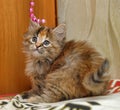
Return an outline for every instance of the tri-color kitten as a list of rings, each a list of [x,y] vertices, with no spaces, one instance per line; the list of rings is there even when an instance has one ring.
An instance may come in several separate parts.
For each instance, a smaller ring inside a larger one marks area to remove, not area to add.
[[[32,88],[30,91],[22,93],[22,97],[28,101],[29,102],[56,102],[64,100],[78,98],[103,94],[106,89],[109,79],[108,68],[109,70],[109,62],[105,59],[92,47],[86,42],[84,41],[70,41],[66,42],[65,39],[65,25],[63,24],[60,25],[54,29],[53,30],[47,27],[41,26],[33,22],[31,22],[29,28],[24,37],[24,48],[25,52],[27,55],[27,60],[26,71],[27,75],[31,77],[32,83]]]

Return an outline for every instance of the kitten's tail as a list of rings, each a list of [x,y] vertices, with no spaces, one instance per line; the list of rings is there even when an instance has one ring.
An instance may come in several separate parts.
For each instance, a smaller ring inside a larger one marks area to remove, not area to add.
[[[106,59],[105,59],[101,66],[98,70],[98,71],[91,75],[93,76],[91,76],[92,82],[93,82],[97,84],[98,82],[98,84],[103,82],[109,80],[110,75],[108,71],[109,69],[109,61]]]
[[[110,80],[110,75],[108,71],[109,69],[109,62],[106,58],[100,67],[97,71],[98,72],[96,72],[92,74],[84,80],[84,81],[83,85],[89,90],[93,93],[97,95],[103,93],[103,90],[104,92],[108,84],[109,78]]]

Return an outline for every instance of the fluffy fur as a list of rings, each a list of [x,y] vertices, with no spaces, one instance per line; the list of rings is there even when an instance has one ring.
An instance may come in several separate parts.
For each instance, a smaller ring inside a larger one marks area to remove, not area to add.
[[[26,70],[26,74],[31,78],[32,84],[32,88],[30,91],[22,93],[22,97],[27,100],[25,101],[32,102],[57,102],[59,101],[71,99],[78,98],[103,94],[106,89],[109,79],[108,68],[109,70],[109,64],[108,60],[104,59],[94,48],[85,41],[70,41],[66,42],[65,39],[65,25],[63,24],[60,25],[54,29],[53,30],[47,27],[41,26],[33,22],[31,22],[29,28],[24,37],[24,52],[26,53],[27,57]]]

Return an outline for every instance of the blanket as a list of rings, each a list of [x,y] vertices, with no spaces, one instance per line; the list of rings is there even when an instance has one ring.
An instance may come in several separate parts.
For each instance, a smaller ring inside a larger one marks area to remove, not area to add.
[[[120,110],[120,80],[111,80],[110,83],[110,85],[107,91],[106,90],[106,95],[93,97],[82,98],[76,99],[65,101],[54,103],[29,103],[23,102],[21,97],[20,95],[16,95],[15,97],[10,100],[6,99],[8,100],[3,99],[5,100],[0,100],[0,110]]]

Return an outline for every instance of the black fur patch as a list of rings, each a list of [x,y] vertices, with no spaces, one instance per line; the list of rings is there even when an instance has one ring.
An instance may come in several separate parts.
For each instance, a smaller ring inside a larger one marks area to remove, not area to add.
[[[40,27],[36,33],[37,35],[46,28],[43,26],[41,28]]]

